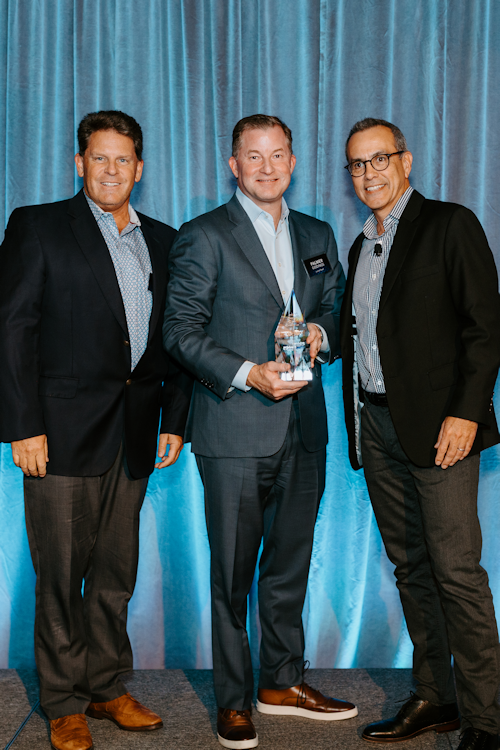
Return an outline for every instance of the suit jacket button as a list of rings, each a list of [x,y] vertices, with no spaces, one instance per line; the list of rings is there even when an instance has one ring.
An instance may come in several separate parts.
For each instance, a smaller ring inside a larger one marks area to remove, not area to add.
[[[130,342],[128,340],[124,340],[124,342],[123,342],[125,346],[130,346]]]
[[[127,379],[126,384],[128,386],[132,384],[132,380],[131,379]]]

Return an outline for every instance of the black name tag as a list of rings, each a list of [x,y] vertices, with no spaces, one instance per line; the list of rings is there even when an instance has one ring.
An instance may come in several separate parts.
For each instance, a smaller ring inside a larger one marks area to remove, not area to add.
[[[331,270],[331,265],[328,259],[326,254],[322,254],[311,258],[303,259],[303,263],[306,270],[310,278],[316,275],[322,274],[330,270]]]

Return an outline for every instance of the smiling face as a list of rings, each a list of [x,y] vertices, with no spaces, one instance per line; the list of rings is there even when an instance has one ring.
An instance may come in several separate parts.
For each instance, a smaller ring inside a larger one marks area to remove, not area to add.
[[[408,178],[411,171],[412,159],[412,154],[407,151],[400,156],[391,156],[387,169],[379,172],[374,169],[371,164],[367,163],[365,174],[358,177],[352,177],[353,185],[356,193],[360,200],[372,210],[376,217],[380,228],[384,220],[409,186]],[[396,146],[392,131],[384,126],[377,126],[354,134],[349,141],[347,148],[348,162],[369,160],[378,154],[389,154],[399,150]]]
[[[141,179],[143,168],[143,161],[139,161],[136,155],[133,141],[130,137],[122,135],[114,130],[98,130],[91,135],[84,155],[77,154],[75,158],[78,174],[84,181],[85,192],[99,207],[105,211],[114,213],[127,206],[134,184]]]
[[[230,157],[229,164],[241,191],[262,209],[270,213],[279,209],[281,213],[281,199],[290,183],[291,175],[295,167],[296,159],[290,151],[284,131],[279,125],[269,128],[254,128],[245,130],[241,137],[241,144],[237,157]]]

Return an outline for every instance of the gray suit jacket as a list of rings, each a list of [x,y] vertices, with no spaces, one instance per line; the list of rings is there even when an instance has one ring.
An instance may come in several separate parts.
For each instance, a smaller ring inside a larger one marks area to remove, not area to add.
[[[284,441],[290,416],[291,397],[274,403],[255,389],[243,393],[237,389],[227,392],[239,368],[247,359],[258,364],[275,359],[274,332],[284,308],[282,297],[273,271],[253,225],[234,195],[228,203],[183,225],[169,254],[169,283],[163,331],[165,349],[196,376],[186,436],[196,454],[211,457],[269,456],[278,451]],[[345,281],[332,229],[328,224],[295,211],[290,211],[289,222],[294,258],[295,292],[306,321],[319,323],[327,332],[330,344],[330,363],[338,356],[338,320]],[[326,412],[321,379],[321,366],[317,363],[312,381],[298,393],[304,444],[309,451],[319,450],[327,444]],[[309,278],[302,260],[323,254],[328,256],[332,270]]]

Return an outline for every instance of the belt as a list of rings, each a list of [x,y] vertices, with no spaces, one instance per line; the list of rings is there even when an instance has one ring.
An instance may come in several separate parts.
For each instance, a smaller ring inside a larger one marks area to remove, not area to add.
[[[385,393],[383,394],[365,391],[362,387],[361,389],[361,393],[363,397],[363,401],[368,400],[372,404],[378,406],[382,406],[387,407],[388,405],[387,395]]]

